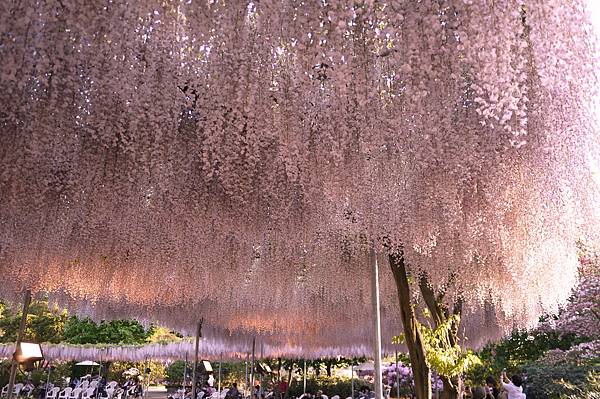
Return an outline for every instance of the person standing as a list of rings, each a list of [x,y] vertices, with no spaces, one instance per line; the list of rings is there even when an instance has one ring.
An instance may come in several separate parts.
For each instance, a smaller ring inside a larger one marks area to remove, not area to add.
[[[491,394],[494,399],[498,399],[499,397],[499,391],[497,382],[494,377],[490,376],[489,375],[486,379],[486,388],[487,392]]]
[[[513,375],[509,381],[505,371],[503,371],[500,378],[502,387],[507,393],[507,399],[526,399],[526,395],[523,392],[522,382],[522,378],[517,374]]]
[[[234,383],[232,383],[231,387],[227,392],[226,396],[224,397],[227,399],[240,399],[240,393],[238,389],[237,384],[235,381]]]
[[[279,399],[283,399],[286,396],[288,388],[288,383],[284,380],[282,378],[278,384],[277,388],[278,388],[279,395]]]

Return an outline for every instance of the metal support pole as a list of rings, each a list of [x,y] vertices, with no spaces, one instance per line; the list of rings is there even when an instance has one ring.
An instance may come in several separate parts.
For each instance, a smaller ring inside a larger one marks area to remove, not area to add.
[[[23,337],[26,326],[26,322],[29,306],[31,302],[31,290],[26,290],[24,295],[22,315],[20,321],[16,344],[15,351],[19,348]],[[18,363],[13,357],[11,367],[8,388],[7,399],[12,399],[18,365]]]
[[[46,387],[45,398],[46,399],[48,398],[49,388],[50,381],[51,367],[49,363],[48,365],[48,371]]]
[[[351,365],[351,397],[354,399],[354,365]]]
[[[147,380],[146,385],[146,389],[143,396],[145,398],[143,399],[147,398],[149,389],[150,381],[150,372],[147,370],[150,370],[150,362],[148,358],[146,360],[146,371],[145,369]]]
[[[188,353],[186,350],[185,357],[185,361],[184,365],[182,389],[184,392],[184,398],[185,396],[185,391],[186,381],[187,369],[188,357]]]
[[[251,386],[250,388],[250,392],[251,398],[253,394],[255,373],[255,352],[256,342],[255,337],[253,337],[252,346],[252,356],[251,361],[250,378],[250,382]]]
[[[375,363],[374,389],[375,391],[375,399],[382,399],[383,395],[382,382],[381,355],[381,324],[379,288],[378,263],[374,248],[372,246],[369,252],[369,262],[372,269],[372,301],[374,320],[373,352]]]
[[[249,353],[247,353],[247,355],[245,363],[245,389],[247,392],[248,388],[249,376],[248,371],[248,367]]]
[[[303,376],[303,393],[306,394],[307,376],[307,370],[306,359],[304,359]]]
[[[218,391],[220,394],[221,390],[221,375],[222,357],[222,352],[221,355],[219,362],[218,379]]]
[[[263,395],[263,373],[264,371],[261,365],[261,371],[259,375],[259,394],[258,398],[261,399],[262,399]],[[261,341],[260,354],[260,358],[261,360],[264,359],[264,342]]]
[[[192,377],[192,381],[191,398],[196,399],[196,394],[197,374],[198,358],[199,346],[199,342],[202,332],[203,317],[202,317],[197,326],[195,345],[194,365]]]

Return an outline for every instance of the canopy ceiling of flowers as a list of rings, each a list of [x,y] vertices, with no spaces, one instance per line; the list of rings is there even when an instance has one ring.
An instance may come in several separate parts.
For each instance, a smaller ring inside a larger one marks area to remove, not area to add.
[[[594,48],[583,0],[430,1],[155,1],[129,2],[67,0],[48,2],[28,1],[0,3],[0,251],[0,297],[15,301],[23,289],[49,293],[51,298],[93,318],[136,317],[192,332],[198,319],[204,316],[208,336],[244,339],[256,335],[273,347],[348,348],[370,344],[370,273],[365,254],[373,244],[381,258],[384,343],[400,331],[396,292],[386,259],[388,249],[402,247],[412,273],[426,271],[433,285],[446,287],[448,301],[464,298],[466,333],[473,345],[515,327],[531,325],[542,311],[552,310],[567,297],[577,277],[576,240],[599,243],[599,143],[592,102],[596,85]]]

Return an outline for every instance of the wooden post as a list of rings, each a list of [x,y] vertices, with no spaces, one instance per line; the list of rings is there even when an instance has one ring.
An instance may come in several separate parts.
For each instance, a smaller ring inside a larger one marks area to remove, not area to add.
[[[372,246],[369,253],[369,261],[372,271],[372,301],[374,320],[374,331],[373,344],[375,367],[374,385],[375,395],[375,399],[383,399],[381,359],[381,324],[379,288],[378,263],[374,248]]]
[[[194,365],[192,377],[192,383],[191,398],[194,399],[196,398],[197,371],[198,362],[199,342],[202,332],[203,317],[201,319],[197,326],[195,345]]]
[[[15,354],[21,343],[25,330],[28,310],[31,302],[31,290],[26,290],[24,295],[22,315],[19,326],[19,329],[16,343]],[[18,363],[13,357],[12,361],[9,380],[8,388],[7,399],[12,399],[18,365]]]

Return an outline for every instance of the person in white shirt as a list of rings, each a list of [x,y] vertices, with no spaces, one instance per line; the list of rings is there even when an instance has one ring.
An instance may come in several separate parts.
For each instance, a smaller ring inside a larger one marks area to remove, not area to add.
[[[508,394],[508,399],[526,399],[526,395],[523,393],[522,382],[522,378],[518,375],[513,375],[510,380],[508,379],[505,371],[503,371],[500,379],[502,387]]]

